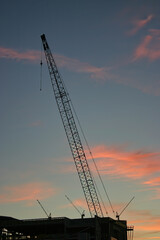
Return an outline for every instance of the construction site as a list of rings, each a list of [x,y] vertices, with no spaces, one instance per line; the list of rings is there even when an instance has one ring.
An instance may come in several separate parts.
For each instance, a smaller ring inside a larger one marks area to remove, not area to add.
[[[132,240],[133,238],[134,226],[128,226],[126,220],[120,220],[120,216],[122,213],[128,206],[133,199],[127,204],[120,214],[117,213],[114,219],[110,217],[106,217],[104,213],[104,203],[102,206],[97,188],[90,169],[78,130],[76,122],[74,117],[74,113],[69,95],[63,82],[48,44],[44,33],[41,37],[52,86],[55,98],[67,138],[71,152],[81,185],[88,208],[90,217],[85,218],[83,213],[80,218],[72,219],[65,217],[52,217],[46,213],[41,203],[37,200],[46,214],[47,218],[35,219],[24,219],[22,220],[5,216],[0,216],[0,222],[1,240],[23,240],[27,239],[62,240]],[[95,162],[94,163],[95,167],[102,183],[103,187],[104,187],[101,177]]]
[[[102,218],[94,216],[94,218],[72,219],[66,218],[66,217],[38,219],[22,220],[15,219],[10,217],[0,217],[1,235],[2,240],[27,239],[39,239],[68,240],[124,240],[128,240],[132,239],[133,232],[133,228],[128,228],[126,221],[118,221],[108,217],[108,218],[104,217]]]

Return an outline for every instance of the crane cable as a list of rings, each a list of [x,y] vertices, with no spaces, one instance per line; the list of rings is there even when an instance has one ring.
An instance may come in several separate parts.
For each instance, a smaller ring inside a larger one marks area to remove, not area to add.
[[[115,212],[111,203],[109,196],[105,187],[102,179],[97,166],[92,154],[92,153],[87,140],[85,136],[84,132],[80,123],[80,121],[74,107],[70,97],[68,91],[61,75],[61,79],[64,85],[64,87],[67,93],[73,110],[77,120],[79,126],[81,131],[86,144],[92,160],[94,164],[96,170],[100,180],[105,193],[109,202],[111,208],[114,215],[115,217]],[[107,211],[103,200],[97,185],[94,179],[93,174],[92,176],[93,180],[101,200],[103,207],[105,211],[106,215],[108,215],[108,212]],[[40,91],[42,91],[42,63],[43,65],[42,58],[42,43],[41,46],[41,57],[40,64],[41,68],[40,73]]]
[[[76,118],[81,131],[84,139],[89,150],[89,152],[91,152],[89,146],[89,145],[84,134],[84,132],[82,128],[77,114],[74,107],[72,102],[68,91],[66,87],[66,85],[63,80],[62,76],[61,75],[61,79],[63,83],[65,90],[68,95],[69,100],[71,104],[71,106],[75,115]],[[97,185],[93,176],[91,172],[91,175],[93,179],[96,189],[100,198],[104,209],[107,216],[108,216],[108,212],[107,211],[103,200]],[[93,159],[93,156],[90,157]]]
[[[83,130],[78,117],[76,113],[75,109],[71,100],[70,98],[71,105],[73,109],[74,113],[76,117],[81,131],[84,139],[85,141],[89,152],[92,160],[96,169],[98,175],[100,180],[105,193],[109,202],[111,208],[114,215],[115,217],[115,212],[113,208],[112,204],[106,189],[100,174],[96,163],[94,159],[90,148],[88,142],[86,138]],[[102,203],[107,215],[108,215],[108,213],[105,207],[104,203],[100,194],[100,192],[99,195],[101,199]],[[96,184],[95,182],[96,187],[98,192],[99,192],[98,189],[97,185]]]
[[[42,63],[43,65],[42,58],[42,42],[41,45],[41,54],[40,58],[41,56],[40,63],[40,91],[42,91]]]

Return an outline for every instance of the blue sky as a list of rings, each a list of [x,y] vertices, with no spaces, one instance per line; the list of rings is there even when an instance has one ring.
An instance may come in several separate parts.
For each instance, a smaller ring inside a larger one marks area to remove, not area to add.
[[[80,209],[86,207],[82,191],[55,101],[45,60],[43,54],[42,79],[42,89],[40,93],[40,69],[41,43],[40,34],[45,34],[80,120],[82,126],[103,179],[115,210],[120,212],[133,196],[136,197],[120,218],[127,219],[129,225],[135,225],[135,239],[160,239],[160,213],[159,209],[160,193],[160,153],[159,149],[160,131],[159,125],[160,115],[159,105],[160,99],[160,82],[159,75],[160,53],[160,5],[158,0],[150,1],[145,0],[137,1],[112,1],[46,0],[10,1],[6,0],[1,2],[0,15],[0,27],[1,31],[0,46],[0,56],[1,78],[0,98],[1,120],[0,129],[1,133],[0,142],[1,169],[0,180],[0,214],[10,216],[21,219],[45,217],[36,200],[39,199],[48,212],[52,212],[52,216],[80,217],[65,197],[66,193]],[[104,194],[102,194],[110,217],[114,217]],[[87,152],[89,164],[93,165]],[[89,215],[86,208],[86,216]]]

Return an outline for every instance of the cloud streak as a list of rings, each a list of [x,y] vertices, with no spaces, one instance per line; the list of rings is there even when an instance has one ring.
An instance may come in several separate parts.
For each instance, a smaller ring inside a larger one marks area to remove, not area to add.
[[[155,174],[160,174],[160,152],[150,152],[143,150],[131,151],[127,151],[124,147],[114,146],[99,145],[92,148],[92,152],[100,173],[102,175],[106,175],[112,177],[110,178],[124,179],[139,180],[141,184],[151,187],[156,187],[160,185],[160,179],[158,176],[156,179]],[[64,169],[65,173],[75,171],[75,167],[69,166]],[[158,193],[158,188],[151,188],[156,191],[160,199],[160,190]],[[95,172],[95,169],[92,162],[90,162],[91,169]],[[86,157],[90,161],[90,157]],[[72,160],[69,158],[68,162]]]
[[[143,182],[143,184],[144,184],[152,189],[156,192],[156,195],[152,198],[155,199],[160,199],[160,177],[152,177],[154,178],[149,178],[149,179]]]
[[[148,23],[153,19],[153,15],[148,15],[146,19],[137,19],[134,21],[133,22],[133,29],[132,29],[127,33],[130,35],[134,35]]]
[[[154,193],[153,199],[160,199],[160,188],[159,190],[160,182],[160,178],[155,176],[155,174],[160,174],[160,152],[150,152],[143,150],[131,151],[127,151],[124,147],[112,146],[99,145],[92,148],[92,152],[98,168],[101,175],[108,176],[114,179],[119,179],[124,180],[128,179],[137,181],[138,180],[140,184],[144,186],[144,185],[148,187],[148,190],[152,190]],[[67,166],[64,171],[66,172],[73,172],[77,170],[71,166]],[[95,169],[92,162],[90,162],[90,166],[92,171],[96,173]],[[86,158],[90,161],[90,157]]]
[[[36,200],[37,199],[45,199],[50,197],[55,194],[57,190],[52,187],[49,183],[45,182],[31,182],[33,183],[18,184],[20,185],[12,186],[4,186],[1,190],[0,199],[0,203],[18,202],[22,201],[31,202]]]
[[[22,60],[26,60],[32,62],[38,62],[36,61],[40,60],[40,51],[33,50],[29,50],[24,52],[20,52],[14,49],[8,48],[0,47],[0,58],[10,59],[15,60],[21,61]]]
[[[146,235],[150,234],[152,236],[154,236],[153,239],[157,239],[160,238],[156,236],[159,236],[160,230],[159,225],[160,227],[160,221],[159,216],[154,214],[154,216],[150,211],[146,210],[129,210],[128,213],[130,215],[127,215],[133,219],[129,221],[135,226],[136,230],[136,234],[135,239],[152,239],[152,237],[150,238],[144,238],[141,236],[148,234]]]
[[[150,176],[155,173],[160,172],[160,164],[159,160],[160,156],[160,152],[147,152],[142,150],[134,151],[127,151],[119,147],[110,147],[103,145],[99,146],[97,146],[93,148],[94,156],[97,162],[101,174],[108,174],[115,177],[123,177],[133,179],[139,179]]]
[[[158,29],[150,29],[150,34],[146,35],[142,41],[137,47],[134,52],[133,61],[140,60],[138,59],[143,59],[145,58],[151,61],[154,61],[160,59],[160,30]]]
[[[72,71],[82,73],[86,73],[90,75],[92,79],[93,78],[97,79],[105,80],[109,77],[111,77],[109,73],[110,68],[104,67],[98,67],[91,65],[88,63],[79,61],[79,60],[71,58],[61,55],[55,54],[54,57],[55,55],[56,62],[59,67],[62,67]],[[41,61],[40,60],[41,52],[39,51],[33,50],[29,50],[24,52],[20,52],[16,50],[10,48],[6,48],[0,47],[0,58],[2,58],[20,61],[28,61],[32,63],[36,63]]]
[[[144,182],[144,184],[151,186],[160,186],[160,177],[155,177],[157,178],[153,178],[149,180]]]
[[[106,79],[109,74],[109,73],[106,72],[109,71],[109,67],[108,69],[106,68],[93,66],[89,64],[84,62],[80,62],[80,61],[76,59],[72,59],[61,55],[55,55],[56,60],[57,64],[61,67],[64,67],[68,69],[73,71],[82,73],[86,73],[90,74],[92,78],[98,78],[104,80]]]
[[[29,127],[38,127],[43,126],[43,122],[40,120],[36,120],[38,121],[35,121],[29,124]]]
[[[141,82],[134,80],[136,79],[131,79],[113,74],[113,69],[115,73],[116,67],[100,67],[94,66],[86,62],[82,62],[77,59],[70,58],[59,54],[54,54],[56,62],[59,67],[66,68],[67,70],[79,73],[87,74],[96,81],[102,82],[111,81],[117,84],[122,84],[130,87],[135,88],[145,93],[154,94],[152,95],[159,96],[160,94],[159,83],[155,80],[155,84],[146,85],[146,83]],[[146,58],[150,60],[157,60],[160,56],[160,43],[157,41],[160,36],[160,31],[157,29],[151,29],[150,32],[151,34],[146,36],[143,40],[135,50],[133,54],[132,60],[129,62],[132,63],[142,58]],[[40,51],[32,50],[21,52],[13,49],[0,47],[0,58],[2,58],[19,61],[25,62],[36,63],[36,64],[40,62],[40,57],[41,53]],[[154,44],[156,38],[156,45],[152,45]],[[156,50],[159,46],[159,51]]]
[[[74,204],[69,203],[65,205],[61,206],[61,208],[66,208],[70,207],[73,208],[73,205],[77,207],[80,212],[83,212],[83,210],[87,210],[88,212],[88,206],[87,208],[86,200],[84,199],[78,198],[80,199],[75,199],[75,200],[71,202]]]

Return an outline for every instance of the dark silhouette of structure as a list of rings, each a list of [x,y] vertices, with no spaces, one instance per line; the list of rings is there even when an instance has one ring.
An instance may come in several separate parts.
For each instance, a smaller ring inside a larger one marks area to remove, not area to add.
[[[127,228],[127,225],[126,221],[119,220],[119,221],[115,220],[111,218],[107,217],[99,218],[101,217],[88,218],[70,219],[65,217],[51,218],[38,219],[24,220],[19,220],[14,218],[8,217],[0,217],[1,240],[23,240],[27,239],[34,240],[32,239],[43,240],[50,240],[48,239],[57,240],[127,240],[127,229],[131,232],[134,228]]]

